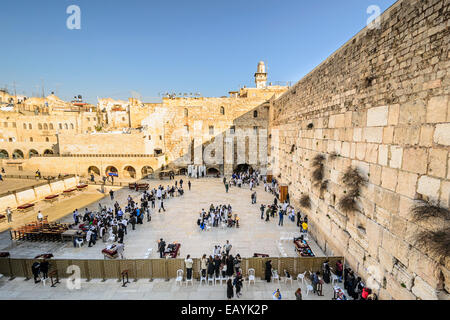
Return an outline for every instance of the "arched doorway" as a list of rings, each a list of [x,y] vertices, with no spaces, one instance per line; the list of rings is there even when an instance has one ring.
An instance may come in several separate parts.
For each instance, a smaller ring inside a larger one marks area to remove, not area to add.
[[[249,172],[251,174],[253,173],[253,169],[250,165],[246,164],[241,164],[237,165],[234,171],[236,172],[234,173],[245,173]]]
[[[29,150],[29,158],[31,158],[39,155],[38,151],[34,150],[36,149],[33,149]]]
[[[187,168],[180,168],[179,171],[179,175],[187,175]]]
[[[46,156],[50,155],[53,155],[54,154],[52,150],[48,149],[46,149],[43,154],[44,155],[48,155]]]
[[[131,178],[136,178],[136,170],[131,166],[126,166],[124,169],[123,174],[124,172],[124,177]]]
[[[215,177],[219,175],[220,175],[220,171],[218,169],[214,168],[208,168],[206,174],[207,176],[211,176]]]
[[[146,178],[153,174],[154,172],[153,168],[149,166],[144,166],[141,170],[142,177],[145,178]]]
[[[15,159],[23,159],[24,157],[24,155],[22,151],[17,149],[13,151],[12,158]]]
[[[110,173],[115,173],[118,177],[118,172],[117,168],[116,168],[113,166],[108,166],[105,171],[105,172],[108,177]]]
[[[92,174],[100,176],[100,171],[98,167],[94,166],[90,166],[88,169],[88,174],[90,175]]]
[[[0,159],[8,159],[9,157],[9,155],[7,151],[5,150],[0,150]]]

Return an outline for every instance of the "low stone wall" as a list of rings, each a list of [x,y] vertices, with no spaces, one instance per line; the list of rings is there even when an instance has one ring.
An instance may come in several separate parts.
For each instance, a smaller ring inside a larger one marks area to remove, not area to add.
[[[79,182],[79,178],[76,176],[70,176],[60,180],[45,182],[31,187],[0,195],[0,212],[4,212],[8,206],[14,209],[23,204],[43,200],[47,196],[54,194],[58,194],[63,192],[64,190],[76,187]]]

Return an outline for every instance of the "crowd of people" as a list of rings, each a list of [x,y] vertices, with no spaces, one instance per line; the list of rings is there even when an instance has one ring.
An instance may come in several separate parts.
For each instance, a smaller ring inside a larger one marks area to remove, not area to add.
[[[211,204],[208,213],[203,208],[197,220],[197,224],[202,231],[212,227],[219,227],[219,225],[223,224],[230,228],[233,227],[239,228],[239,218],[237,214],[232,214],[232,208],[230,204],[224,205],[215,206]]]
[[[135,201],[129,194],[127,200],[127,204],[123,209],[116,200],[113,205],[109,207],[100,203],[97,211],[92,211],[85,208],[84,213],[80,212],[76,209],[73,213],[73,218],[74,222],[71,226],[72,230],[77,228],[80,230],[79,236],[74,238],[74,246],[81,245],[85,242],[89,247],[95,245],[98,240],[102,239],[103,243],[110,242],[118,242],[118,244],[123,244],[130,225],[132,230],[136,230],[136,225],[151,221],[152,210],[156,210],[156,205],[158,205],[158,212],[165,211],[164,203],[171,198],[184,195],[183,184],[182,178],[180,181],[176,180],[174,185],[165,188],[161,185],[151,190],[146,190],[141,194],[140,201]],[[110,200],[114,202],[114,192],[111,188],[110,193]],[[85,231],[85,239],[83,239],[83,234],[81,231]],[[189,190],[192,184],[188,181]]]

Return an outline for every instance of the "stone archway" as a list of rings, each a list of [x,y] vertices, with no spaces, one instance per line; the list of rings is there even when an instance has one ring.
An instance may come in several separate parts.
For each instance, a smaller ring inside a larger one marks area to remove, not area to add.
[[[118,177],[118,171],[116,167],[112,166],[107,166],[105,172],[106,175],[109,176],[109,173],[113,173],[117,174]]]
[[[127,178],[136,178],[136,171],[134,167],[130,166],[126,166],[123,170],[123,176]]]
[[[253,168],[249,165],[246,163],[242,164],[238,164],[235,169],[234,172],[236,173],[240,173],[249,171],[251,175],[252,172],[253,174]]]
[[[98,167],[94,166],[90,166],[88,169],[88,174],[90,175],[92,174],[100,176],[100,171]]]
[[[54,154],[53,150],[49,149],[46,149],[43,154],[45,156],[54,155]]]
[[[154,171],[152,167],[150,166],[144,166],[141,170],[141,174],[143,178],[146,178],[152,175],[153,175]]]
[[[30,149],[28,154],[29,158],[31,158],[39,155],[38,151],[34,149]]]
[[[215,177],[219,175],[220,175],[220,171],[216,168],[212,167],[207,169],[206,174],[207,176],[211,176]]]
[[[9,158],[9,154],[6,150],[2,149],[1,151],[0,149],[0,159],[7,159]]]
[[[24,154],[21,150],[17,149],[13,151],[12,158],[15,159],[24,159]]]

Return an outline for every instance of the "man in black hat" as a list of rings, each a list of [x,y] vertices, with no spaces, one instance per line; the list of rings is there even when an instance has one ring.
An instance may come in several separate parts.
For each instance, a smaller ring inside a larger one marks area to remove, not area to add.
[[[163,256],[165,249],[165,245],[166,245],[164,240],[161,238],[159,243],[158,246],[158,250],[160,253],[160,258],[163,258]]]

